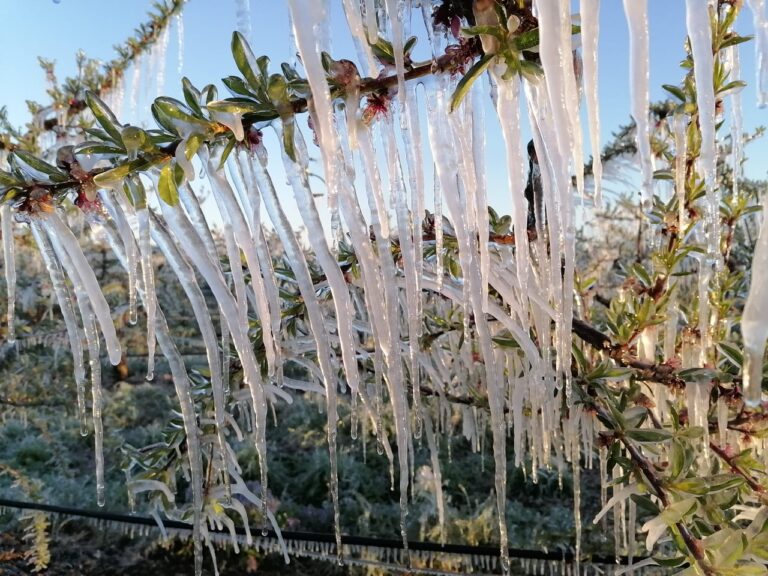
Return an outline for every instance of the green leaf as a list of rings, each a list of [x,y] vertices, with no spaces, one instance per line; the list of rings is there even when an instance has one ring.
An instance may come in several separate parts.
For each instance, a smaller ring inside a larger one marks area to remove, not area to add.
[[[291,160],[296,161],[295,140],[294,134],[295,132],[295,126],[293,117],[283,121],[283,145],[286,153]]]
[[[222,112],[242,115],[248,113],[261,114],[265,108],[252,100],[241,98],[232,98],[230,99],[212,101],[205,106],[212,110]]]
[[[137,208],[142,208],[146,207],[146,190],[140,178],[136,177],[129,177],[124,180],[123,190],[127,198],[132,205]]]
[[[506,37],[506,31],[502,29],[499,25],[477,25],[463,28],[461,30],[462,35],[470,37],[481,35],[489,35],[494,37],[501,41],[503,41]]]
[[[119,147],[91,141],[87,141],[75,146],[74,149],[75,154],[82,155],[112,155],[121,156],[125,154],[125,150]]]
[[[116,117],[103,101],[95,94],[90,91],[86,91],[86,101],[96,120],[113,142],[119,146],[122,146],[121,126]]]
[[[632,440],[641,443],[656,443],[669,441],[673,435],[671,431],[662,429],[629,429],[625,431],[625,435]]]
[[[468,92],[472,85],[490,65],[495,56],[494,54],[486,54],[476,62],[467,72],[458,84],[451,100],[450,111],[453,112],[461,103]]]
[[[23,184],[23,180],[19,180],[10,173],[0,170],[0,187],[7,187],[15,186]]]
[[[188,106],[197,114],[201,116],[203,115],[200,105],[201,93],[191,82],[187,77],[182,77],[182,87],[185,100]]]
[[[34,171],[44,174],[49,177],[52,182],[63,182],[69,179],[68,175],[58,168],[38,158],[30,153],[20,149],[15,149],[13,154],[18,162],[22,164],[22,171],[25,166]],[[35,174],[28,174],[32,177],[35,178]]]
[[[175,164],[174,162],[169,162],[164,165],[161,171],[158,183],[158,193],[163,202],[171,206],[178,204],[179,198],[177,185],[172,171]]]
[[[730,343],[724,342],[719,342],[717,346],[721,352],[732,364],[738,368],[741,368],[743,365],[743,355],[739,349]]]
[[[258,64],[254,55],[247,41],[243,35],[237,31],[233,33],[231,46],[233,55],[237,68],[243,75],[246,80],[254,90],[258,90],[263,82],[262,75],[257,70]]]
[[[686,102],[686,97],[683,90],[677,86],[668,84],[663,84],[662,86],[664,90],[665,90],[674,96],[682,102]]]
[[[226,145],[221,155],[221,156],[218,168],[219,170],[223,169],[223,168],[228,157],[234,148],[237,142],[233,134],[228,140]]]
[[[111,169],[99,174],[94,177],[94,182],[97,186],[104,187],[110,186],[117,182],[121,181],[128,175],[139,171],[144,170],[154,163],[150,162],[143,158],[138,159],[119,165]]]

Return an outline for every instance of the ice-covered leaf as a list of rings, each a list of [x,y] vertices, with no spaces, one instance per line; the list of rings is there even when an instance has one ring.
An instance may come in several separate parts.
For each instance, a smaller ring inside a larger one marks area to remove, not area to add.
[[[121,125],[109,107],[94,93],[89,90],[86,94],[86,101],[96,120],[112,142],[119,146],[122,145],[121,129]]]

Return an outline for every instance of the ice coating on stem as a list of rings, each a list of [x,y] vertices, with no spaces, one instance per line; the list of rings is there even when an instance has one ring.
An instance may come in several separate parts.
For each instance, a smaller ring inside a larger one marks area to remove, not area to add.
[[[146,380],[151,381],[154,377],[156,338],[156,326],[157,296],[155,286],[152,260],[151,233],[151,226],[149,218],[149,210],[145,207],[137,210],[137,215],[139,239],[138,246],[141,259],[142,276],[145,289],[145,308],[147,319],[147,363],[148,361]]]
[[[2,229],[4,277],[6,282],[7,300],[7,342],[12,343],[16,341],[15,330],[16,271],[14,241],[11,208],[10,204],[6,203],[0,205],[0,225]]]
[[[87,295],[96,318],[103,334],[109,358],[112,365],[116,365],[121,361],[122,350],[112,321],[108,304],[98,284],[93,270],[90,266],[75,236],[57,213],[53,212],[41,216],[40,220],[49,237],[56,239],[72,262],[73,270],[67,272],[74,284],[77,277],[78,283],[74,285],[76,290],[80,289],[79,283]]]
[[[641,189],[641,198],[644,206],[649,207],[653,197],[653,163],[650,140],[649,108],[650,104],[649,87],[649,40],[647,6],[647,0],[623,0],[624,9],[629,29],[630,49],[630,91],[632,95],[632,115],[636,124],[636,139],[640,158],[642,178]]]
[[[696,87],[696,101],[698,109],[698,121],[701,134],[700,159],[706,187],[706,211],[705,220],[707,228],[708,251],[711,257],[719,252],[719,200],[716,188],[716,144],[715,97],[713,81],[714,65],[709,6],[709,0],[686,0],[686,23],[694,64],[694,75]]]
[[[753,14],[753,23],[757,38],[755,45],[755,50],[757,63],[756,68],[757,102],[761,109],[768,104],[768,16],[766,13],[766,4],[765,0],[746,0]]]
[[[78,323],[70,293],[61,267],[51,244],[37,222],[33,220],[30,223],[30,227],[49,275],[65,324],[73,357],[74,373],[77,391],[78,410],[82,435],[87,434],[85,392],[85,385],[86,377],[83,356],[83,340],[84,336]]]
[[[589,132],[592,154],[592,169],[594,181],[594,197],[595,205],[599,207],[602,205],[602,160],[601,155],[599,93],[598,56],[599,22],[600,0],[581,0],[580,4],[583,69],[583,82],[589,127]]]
[[[768,276],[768,219],[765,215],[765,208],[764,204],[762,222],[759,236],[754,251],[751,272],[752,276],[748,295],[744,307],[741,323],[741,329],[744,346],[743,389],[744,400],[747,406],[755,407],[760,405],[762,397],[762,381],[765,345],[768,337]]]

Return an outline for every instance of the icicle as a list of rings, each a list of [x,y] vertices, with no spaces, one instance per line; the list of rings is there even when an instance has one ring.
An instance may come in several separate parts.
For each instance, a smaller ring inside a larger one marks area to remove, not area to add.
[[[73,269],[68,271],[70,277],[75,285],[76,290],[80,289],[78,283],[87,295],[104,337],[109,358],[112,365],[117,365],[121,360],[121,346],[116,334],[115,328],[111,318],[109,307],[96,279],[94,272],[90,266],[76,238],[72,232],[56,213],[52,212],[44,215],[41,219],[42,226],[51,238],[55,238],[72,262]],[[62,260],[61,254],[58,259]]]
[[[520,138],[519,89],[519,80],[516,74],[511,80],[504,80],[500,71],[497,67],[491,70],[498,87],[498,95],[496,99],[496,108],[504,139],[507,156],[507,180],[513,208],[513,226],[516,247],[515,260],[520,289],[519,294],[524,298],[528,291],[528,276],[530,268],[528,241],[528,216],[530,208],[525,197],[525,163]]]
[[[398,80],[398,93],[401,101],[404,101],[406,96],[405,79],[404,43],[403,32],[403,23],[404,17],[403,10],[405,3],[401,0],[385,0],[386,9],[388,14],[392,37],[392,48],[394,55],[396,73]]]
[[[743,146],[744,146],[743,135],[743,118],[741,96],[741,89],[736,89],[730,94],[731,106],[731,156],[733,187],[732,189],[734,197],[738,198],[740,194],[740,187],[739,182],[742,176]],[[739,46],[735,45],[729,48],[729,58],[731,66],[730,70],[729,81],[739,81],[741,77]]]
[[[378,25],[375,0],[364,0],[365,12],[365,22],[368,39],[368,44],[375,44],[379,41]]]
[[[762,108],[768,104],[768,18],[766,14],[766,5],[765,0],[746,0],[753,14],[753,23],[757,38],[755,45],[756,61],[756,76],[757,96],[758,106]]]
[[[16,342],[15,327],[16,274],[14,241],[11,208],[10,204],[5,203],[0,206],[0,222],[2,229],[4,268],[7,296],[7,342],[12,343]]]
[[[599,16],[600,0],[580,0],[581,30],[584,75],[583,76],[583,84],[586,96],[586,103],[589,126],[589,132],[592,154],[592,168],[594,180],[594,200],[597,207],[602,206],[602,165],[600,139],[600,118],[598,88],[599,84],[598,65]]]
[[[319,52],[324,46],[323,41],[327,34],[326,28],[317,29],[325,19],[326,3],[289,0],[297,43],[312,92],[314,109],[314,125],[323,157],[324,172],[327,184],[329,209],[331,213],[333,233],[338,231],[334,223],[338,218],[338,192],[342,194],[345,214],[354,246],[359,250],[366,290],[370,294],[381,292],[366,289],[373,282],[370,265],[375,261],[370,251],[370,242],[367,229],[359,213],[359,209],[355,209],[356,200],[345,170],[346,166],[338,161],[337,151],[342,149],[333,121],[333,107]],[[408,445],[410,438],[404,389],[404,381],[399,357],[395,359],[390,355],[399,353],[399,332],[394,332],[391,327],[396,323],[398,301],[391,285],[386,287],[387,311],[383,318],[376,319],[389,321],[390,327],[378,331],[389,349],[385,354],[390,371],[391,401],[395,415],[400,471],[401,533],[406,548],[405,520],[407,512],[408,464]],[[394,279],[397,275],[391,260],[389,244],[379,255],[388,268],[380,271]],[[340,537],[337,531],[337,548],[341,550]],[[359,137],[362,148],[364,136],[360,133]]]
[[[45,228],[56,255],[66,271],[75,288],[75,294],[81,317],[88,351],[91,376],[92,402],[92,415],[94,426],[94,446],[96,481],[96,497],[97,503],[100,507],[105,505],[105,489],[103,443],[101,368],[99,337],[96,325],[93,300],[82,274],[75,261],[75,257],[65,247],[66,240],[62,241],[62,237],[57,237],[52,228]],[[44,225],[56,216],[55,212],[47,215]]]
[[[647,0],[623,0],[624,9],[629,28],[630,48],[630,89],[632,96],[632,115],[636,124],[636,138],[642,171],[641,197],[644,209],[648,209],[651,205],[653,197],[653,161],[650,141],[649,108],[650,104],[649,95],[649,41],[647,7]],[[706,26],[709,31],[708,21]]]
[[[156,334],[155,326],[157,305],[157,297],[155,289],[153,265],[152,260],[152,250],[150,240],[149,210],[145,207],[138,209],[137,214],[139,238],[139,250],[141,257],[141,265],[145,290],[145,307],[147,318],[147,345],[148,349],[147,356],[147,369],[146,380],[151,381],[154,377]]]
[[[455,157],[456,152],[452,144],[456,135],[451,133],[452,121],[445,122],[448,112],[444,94],[450,93],[449,86],[445,85],[446,79],[441,77],[436,102],[428,102],[429,128],[429,138],[442,189],[457,233],[460,263],[465,277],[464,282],[470,285],[468,291],[476,320],[476,328],[486,371],[495,464],[495,483],[502,566],[505,573],[509,570],[506,518],[506,442],[503,391],[499,370],[493,361],[493,349],[488,324],[484,319],[480,285],[480,269],[472,247],[471,235],[460,201],[460,192],[456,176],[456,167],[461,165]],[[460,169],[460,178],[466,179],[475,177]]]
[[[250,393],[253,411],[256,419],[255,445],[259,457],[262,488],[264,492],[263,502],[266,506],[267,486],[266,438],[265,433],[267,413],[266,395],[256,359],[243,325],[239,320],[238,306],[227,287],[218,264],[210,256],[203,241],[199,237],[179,206],[172,207],[160,202],[163,213],[170,228],[176,237],[185,239],[181,247],[206,280],[221,308],[243,366],[245,381]],[[158,342],[163,346],[158,325]]]
[[[267,300],[271,318],[271,333],[273,341],[275,372],[274,378],[281,387],[283,379],[283,366],[281,344],[281,307],[280,298],[271,256],[261,223],[260,202],[257,192],[257,186],[255,178],[250,169],[250,164],[247,160],[247,154],[238,152],[229,164],[231,174],[234,165],[233,181],[236,186],[240,199],[249,218],[249,224],[264,283],[264,293]],[[253,186],[252,190],[249,185]]]
[[[434,183],[433,187],[434,195],[435,212],[434,216],[435,224],[435,275],[442,288],[443,278],[445,271],[443,268],[443,194],[440,188],[440,180],[437,176],[437,168],[435,165],[432,177]]]
[[[178,61],[177,68],[179,76],[183,76],[184,54],[184,32],[183,11],[180,11],[175,17],[177,37],[177,53]]]
[[[766,342],[768,335],[768,279],[766,275],[768,271],[768,217],[766,217],[766,205],[764,205],[762,223],[758,239],[755,245],[751,270],[751,280],[750,287],[742,315],[741,328],[744,345],[743,390],[745,404],[752,408],[759,406],[762,398],[762,389],[764,354]]]
[[[637,347],[639,359],[655,365],[656,348],[658,333],[657,326],[653,325],[643,329],[640,334]]]
[[[83,347],[82,343],[83,335],[77,321],[71,297],[61,268],[51,245],[37,222],[33,220],[30,225],[33,235],[49,274],[56,297],[64,319],[73,356],[74,374],[77,391],[78,411],[80,419],[80,427],[81,435],[87,435],[85,392],[85,369],[83,361]]]
[[[126,248],[126,252],[128,268],[129,316],[129,323],[135,325],[138,321],[138,312],[136,287],[139,263],[139,254],[133,239],[133,232],[123,211],[115,195],[108,189],[104,189],[100,191],[101,199],[113,218],[116,224],[123,243]],[[122,190],[118,190],[118,194],[123,194]]]
[[[137,110],[139,94],[141,82],[141,70],[144,57],[142,52],[134,61],[132,65],[133,66],[133,70],[131,82],[130,105],[130,115],[135,121],[137,117]]]
[[[272,330],[274,323],[272,319],[272,314],[279,314],[279,310],[270,310],[266,292],[260,260],[256,252],[256,246],[245,219],[234,193],[222,170],[216,168],[220,163],[219,148],[210,156],[205,148],[200,148],[200,157],[205,167],[221,214],[227,226],[231,228],[233,239],[245,255],[247,265],[250,272],[251,284],[256,296],[257,310],[261,326],[270,377],[274,377],[276,373],[276,367],[275,336]],[[238,257],[237,266],[241,266]],[[231,267],[236,265],[231,262]]]
[[[238,31],[250,42],[251,38],[251,15],[250,0],[236,0],[236,26]]]
[[[696,98],[701,136],[700,159],[706,187],[706,211],[705,220],[707,228],[708,251],[711,258],[719,256],[719,208],[719,195],[716,189],[716,139],[715,98],[713,80],[714,58],[712,50],[712,43],[709,4],[709,0],[686,0],[686,22],[694,64],[694,73],[696,88]]]
[[[352,307],[347,286],[336,260],[323,239],[314,245],[314,253],[330,285],[334,303],[339,336],[342,341],[342,350],[345,369],[351,388],[356,391],[359,387],[359,379],[354,351],[354,345],[351,320]],[[336,393],[337,382],[328,362],[319,358],[326,391],[328,439],[331,462],[331,491],[334,507],[334,523],[337,539],[337,548],[341,551],[340,528],[340,513],[338,497],[338,480],[336,446],[336,424],[337,420]],[[293,189],[295,198],[310,238],[324,238],[324,231],[306,177],[306,165],[301,166],[294,163],[283,151],[283,160],[287,176]],[[316,337],[326,331],[314,323],[311,318],[310,324]],[[306,163],[301,143],[297,142],[297,155]],[[322,322],[318,316],[315,321]]]
[[[687,140],[687,122],[686,117],[682,114],[674,115],[675,159],[675,190],[678,201],[678,227],[681,238],[685,236],[685,232],[688,225],[688,216],[686,202],[686,186],[687,176],[686,172]]]
[[[166,63],[167,50],[170,37],[170,26],[166,26],[163,30],[155,45],[154,51],[156,51],[157,64],[156,77],[156,94],[158,97],[164,94],[165,81]]]
[[[343,0],[343,5],[345,14],[350,30],[355,41],[355,45],[360,63],[365,62],[367,66],[367,75],[372,77],[376,75],[377,69],[377,65],[370,46],[366,32],[361,12],[361,7],[358,0]]]

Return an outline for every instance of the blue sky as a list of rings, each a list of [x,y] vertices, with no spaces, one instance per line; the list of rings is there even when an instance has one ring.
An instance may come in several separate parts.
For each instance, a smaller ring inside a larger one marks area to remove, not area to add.
[[[7,105],[14,124],[21,125],[27,121],[25,99],[45,102],[45,78],[36,61],[37,55],[56,59],[59,78],[75,73],[74,53],[81,48],[91,57],[108,59],[113,56],[112,45],[126,38],[151,7],[151,0],[114,1],[109,0],[0,0],[0,20],[5,26],[0,41],[0,75],[4,80],[0,96],[0,105]],[[200,86],[237,72],[232,60],[229,47],[232,30],[237,26],[235,0],[189,0],[184,12],[183,74]],[[600,80],[601,123],[604,143],[619,125],[628,121],[630,106],[627,29],[621,0],[603,0],[601,9]],[[651,99],[664,98],[663,83],[679,83],[683,75],[678,65],[682,58],[685,33],[685,4],[683,0],[649,0],[651,49]],[[251,0],[252,46],[256,54],[268,54],[276,64],[290,58],[291,43],[286,3],[278,0]],[[743,76],[750,84],[743,92],[745,130],[768,123],[768,109],[757,109],[754,86],[755,71],[754,42],[741,46]],[[338,9],[341,0],[333,0],[334,57],[355,57],[343,17]],[[170,37],[164,94],[180,96],[180,76],[177,69],[178,55],[175,28]],[[768,143],[760,143],[748,149],[747,175],[754,177],[766,177],[768,166],[764,161],[768,152]],[[751,14],[745,7],[736,27],[744,34],[752,34]],[[138,110],[146,110],[153,94],[151,89],[141,91]]]

